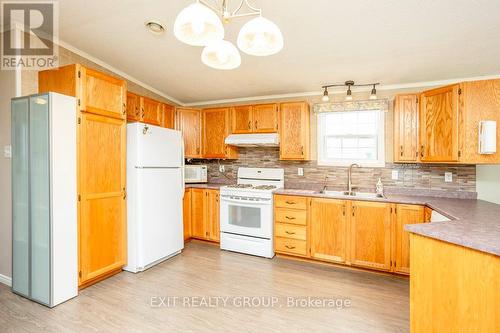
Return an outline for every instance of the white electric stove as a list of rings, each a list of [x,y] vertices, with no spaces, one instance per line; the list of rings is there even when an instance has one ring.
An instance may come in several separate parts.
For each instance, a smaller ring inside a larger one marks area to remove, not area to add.
[[[237,184],[220,187],[220,224],[221,232],[220,243],[221,249],[255,255],[270,258],[274,257],[273,234],[273,191],[284,186],[284,169],[272,168],[249,168],[239,167]]]

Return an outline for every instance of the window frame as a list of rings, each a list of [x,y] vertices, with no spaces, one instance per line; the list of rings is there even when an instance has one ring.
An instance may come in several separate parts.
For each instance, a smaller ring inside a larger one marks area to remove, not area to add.
[[[330,159],[325,157],[325,148],[324,121],[322,120],[323,116],[330,114],[330,112],[318,113],[316,118],[317,122],[317,162],[319,166],[349,166],[352,164],[356,163],[362,166],[373,167],[385,167],[386,162],[385,149],[385,112],[381,110],[369,110],[371,111],[375,111],[379,112],[377,139],[377,160],[337,159]],[[359,109],[359,111],[331,111],[334,112],[342,112],[346,113],[357,112],[367,112]],[[356,135],[353,137],[362,137],[362,135]]]

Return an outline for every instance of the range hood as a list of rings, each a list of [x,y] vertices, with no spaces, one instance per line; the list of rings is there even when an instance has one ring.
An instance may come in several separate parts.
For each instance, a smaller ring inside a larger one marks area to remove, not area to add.
[[[268,133],[264,134],[232,134],[225,138],[225,144],[234,146],[243,147],[262,147],[260,146],[269,147],[279,147],[279,135],[276,133]]]

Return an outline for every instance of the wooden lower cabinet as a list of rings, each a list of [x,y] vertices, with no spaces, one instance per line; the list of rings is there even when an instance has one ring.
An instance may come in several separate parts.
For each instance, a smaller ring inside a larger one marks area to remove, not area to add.
[[[409,233],[403,229],[406,224],[424,223],[425,221],[424,207],[416,205],[407,205],[399,204],[395,209],[395,219],[393,237],[393,253],[392,255],[393,259],[392,263],[393,271],[404,274],[409,274],[410,270],[410,254]]]
[[[350,236],[351,256],[350,260],[352,265],[389,271],[391,268],[391,209],[392,205],[387,203],[370,202],[364,201],[353,201],[351,209],[351,221],[350,226],[351,232]]]
[[[342,263],[346,262],[347,226],[347,216],[348,202],[342,200],[338,200],[317,198],[312,198],[310,208],[311,212],[310,231],[310,256],[316,259]]]
[[[184,193],[183,204],[183,225],[184,239],[185,241],[190,239],[191,237],[191,211],[192,207],[191,202],[191,189],[187,188]]]
[[[191,238],[206,240],[217,242],[220,240],[219,206],[219,191],[211,189],[192,188],[190,197],[191,203]]]
[[[405,224],[421,223],[428,222],[429,218],[425,213],[426,207],[418,205],[396,204],[380,202],[345,200],[325,198],[314,198],[285,195],[275,195],[274,199],[275,233],[275,253],[303,257],[311,259],[403,274],[409,274],[409,248],[408,233],[404,229]]]

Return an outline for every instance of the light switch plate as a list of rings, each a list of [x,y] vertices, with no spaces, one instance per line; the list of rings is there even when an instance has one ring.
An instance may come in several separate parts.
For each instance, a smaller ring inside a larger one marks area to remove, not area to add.
[[[452,182],[453,180],[452,172],[445,172],[445,182]]]
[[[303,176],[304,174],[303,168],[299,167],[297,170],[297,175],[299,176]]]
[[[4,157],[7,158],[11,158],[12,156],[12,150],[11,145],[5,145],[4,148]]]
[[[225,166],[223,165],[219,165],[219,172],[223,173],[224,171],[225,173]]]
[[[398,180],[399,178],[399,171],[397,170],[392,170],[392,180]]]

